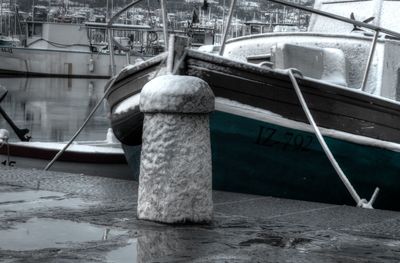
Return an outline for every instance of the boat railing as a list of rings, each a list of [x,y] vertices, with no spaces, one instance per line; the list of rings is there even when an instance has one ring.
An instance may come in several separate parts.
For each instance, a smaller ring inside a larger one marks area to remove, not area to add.
[[[327,12],[293,3],[288,2],[280,0],[266,0],[268,1],[308,12],[340,21],[362,28],[370,29],[370,30],[374,31],[374,34],[368,57],[367,62],[366,68],[364,73],[361,86],[361,90],[365,91],[366,86],[368,77],[372,62],[378,38],[380,33],[384,33],[395,38],[396,39],[400,39],[400,33],[381,27],[355,20]],[[226,45],[227,36],[231,22],[234,8],[237,0],[231,0],[230,9],[227,22],[223,32],[222,42],[219,55],[223,55],[224,50]]]

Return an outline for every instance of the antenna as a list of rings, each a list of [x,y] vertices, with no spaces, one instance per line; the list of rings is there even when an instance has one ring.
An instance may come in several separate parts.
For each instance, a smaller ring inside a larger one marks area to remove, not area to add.
[[[3,21],[2,23],[3,19],[3,7],[2,9],[3,5],[3,0],[0,0],[0,34],[4,33],[3,32],[2,27],[3,29]]]

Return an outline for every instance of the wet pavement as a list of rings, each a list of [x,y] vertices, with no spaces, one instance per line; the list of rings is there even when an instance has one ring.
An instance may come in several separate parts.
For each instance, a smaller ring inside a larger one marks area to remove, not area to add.
[[[214,221],[209,225],[166,225],[136,219],[137,186],[135,182],[108,178],[18,169],[2,169],[0,173],[0,262],[400,262],[400,213],[391,211],[369,210],[352,207],[222,192],[214,191]]]

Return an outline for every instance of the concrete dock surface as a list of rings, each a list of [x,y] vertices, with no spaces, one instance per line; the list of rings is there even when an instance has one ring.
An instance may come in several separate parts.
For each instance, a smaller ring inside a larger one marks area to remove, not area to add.
[[[214,208],[214,219],[211,225],[168,225],[138,220],[136,216],[137,182],[109,178],[33,170],[29,170],[1,167],[0,175],[0,262],[265,262],[400,262],[400,212],[364,209],[346,206],[318,203],[215,191],[213,192]]]

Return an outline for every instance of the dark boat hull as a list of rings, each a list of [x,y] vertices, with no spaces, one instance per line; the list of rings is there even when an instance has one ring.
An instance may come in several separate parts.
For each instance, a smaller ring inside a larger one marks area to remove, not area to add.
[[[139,74],[132,74],[128,71],[119,75],[119,79],[116,80],[110,90],[107,96],[107,100],[110,107],[110,119],[114,134],[120,142],[126,145],[140,145],[142,140],[142,132],[144,115],[139,110],[139,105],[133,105],[131,110],[115,114],[115,111],[119,104],[125,100],[140,93],[143,86],[157,73],[166,57],[164,53],[143,63],[134,69],[139,70]]]

